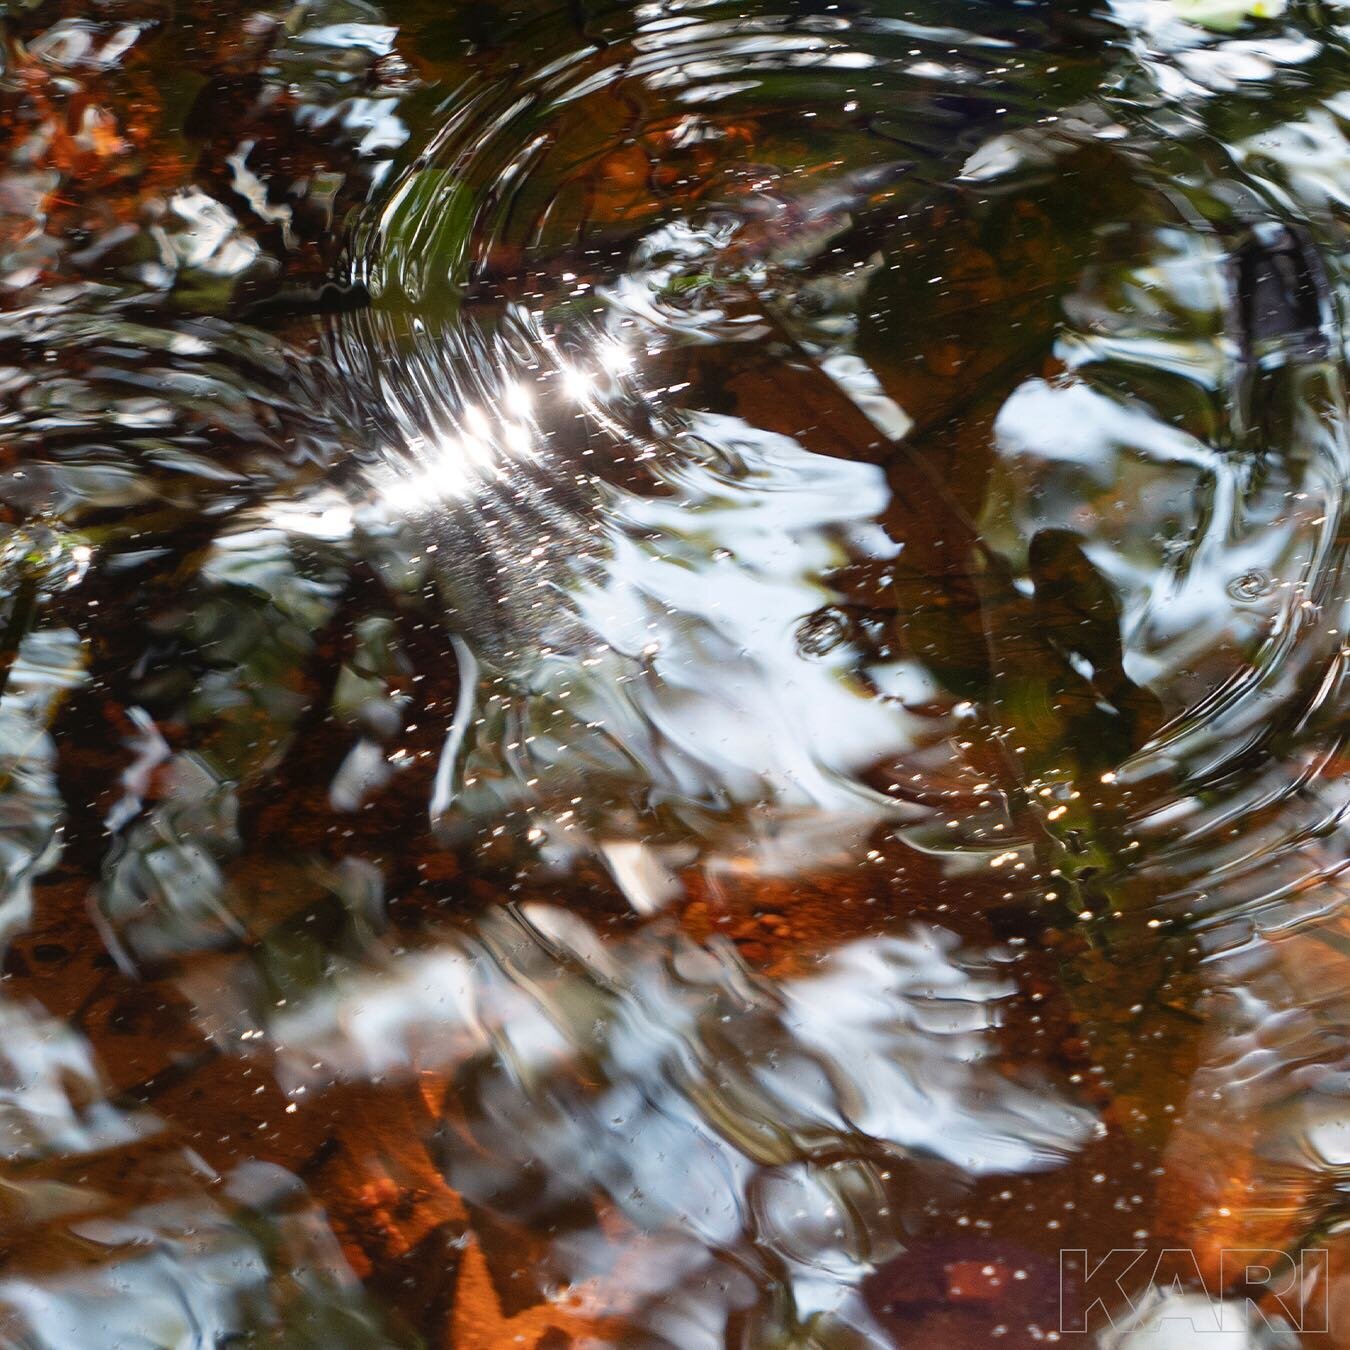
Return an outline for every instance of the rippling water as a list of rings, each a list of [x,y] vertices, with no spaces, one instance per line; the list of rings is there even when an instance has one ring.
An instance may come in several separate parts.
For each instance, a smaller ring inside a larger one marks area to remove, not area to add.
[[[1146,0],[1093,3],[473,4],[315,0],[280,6],[41,1],[7,6],[0,88],[0,936],[0,1341],[22,1347],[411,1346],[1120,1346],[1335,1344],[1350,1316],[1350,1006],[1346,992],[1346,760],[1350,17],[1339,3]]]

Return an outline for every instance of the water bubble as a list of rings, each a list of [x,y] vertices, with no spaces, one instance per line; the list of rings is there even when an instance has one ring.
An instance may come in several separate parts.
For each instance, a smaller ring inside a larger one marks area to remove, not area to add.
[[[827,607],[815,612],[802,620],[797,629],[796,640],[798,651],[804,656],[816,658],[824,657],[848,640],[850,626],[846,615],[837,608]]]
[[[1265,597],[1272,593],[1275,588],[1275,581],[1268,573],[1260,569],[1251,569],[1232,579],[1228,584],[1229,594],[1235,599],[1241,601],[1254,601]]]

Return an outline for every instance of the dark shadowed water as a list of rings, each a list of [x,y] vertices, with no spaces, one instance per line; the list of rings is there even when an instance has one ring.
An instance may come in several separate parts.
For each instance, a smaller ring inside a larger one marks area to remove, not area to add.
[[[1350,13],[1339,0],[920,0],[433,3],[429,0],[10,0],[0,73],[0,1334],[0,1346],[39,1350],[319,1347],[1027,1348],[1259,1350],[1350,1344],[1350,937],[1348,861]]]

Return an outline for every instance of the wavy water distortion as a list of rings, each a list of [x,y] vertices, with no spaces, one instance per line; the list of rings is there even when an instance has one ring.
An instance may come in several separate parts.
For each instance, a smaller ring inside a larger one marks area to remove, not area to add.
[[[275,7],[122,2],[6,10],[0,153],[0,937],[0,1342],[21,1347],[428,1346],[1118,1346],[1333,1344],[1350,1318],[1346,761],[1350,18],[1339,4],[1174,0],[1105,3],[481,4],[315,0]]]

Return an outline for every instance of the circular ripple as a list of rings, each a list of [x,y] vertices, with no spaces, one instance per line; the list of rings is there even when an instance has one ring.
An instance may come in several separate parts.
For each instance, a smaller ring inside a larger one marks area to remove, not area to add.
[[[507,813],[555,841],[582,776],[592,835],[618,829],[608,781],[643,784],[638,815],[702,833],[752,807],[899,827],[911,848],[984,866],[1082,915],[1105,916],[1128,904],[1183,918],[1260,914],[1335,871],[1344,618],[1342,233],[1310,155],[1343,158],[1342,93],[1316,42],[1270,42],[1242,77],[1256,96],[1237,134],[1231,108],[1172,115],[1169,68],[1214,80],[1252,47],[1169,27],[1163,56],[1144,42],[1147,25],[1122,9],[1127,38],[1029,9],[1003,24],[980,7],[901,20],[858,9],[759,16],[703,5],[599,10],[579,32],[555,14],[535,21],[530,68],[463,58],[445,122],[351,236],[352,271],[372,302],[336,330],[338,361],[372,392],[377,500],[438,543],[440,593],[489,683],[503,734],[531,727],[541,748],[519,758],[453,734],[441,805],[493,786],[470,815]],[[766,512],[797,563],[790,576],[756,556]],[[800,686],[824,722],[778,696]],[[827,650],[810,636],[818,615],[833,616]]]

